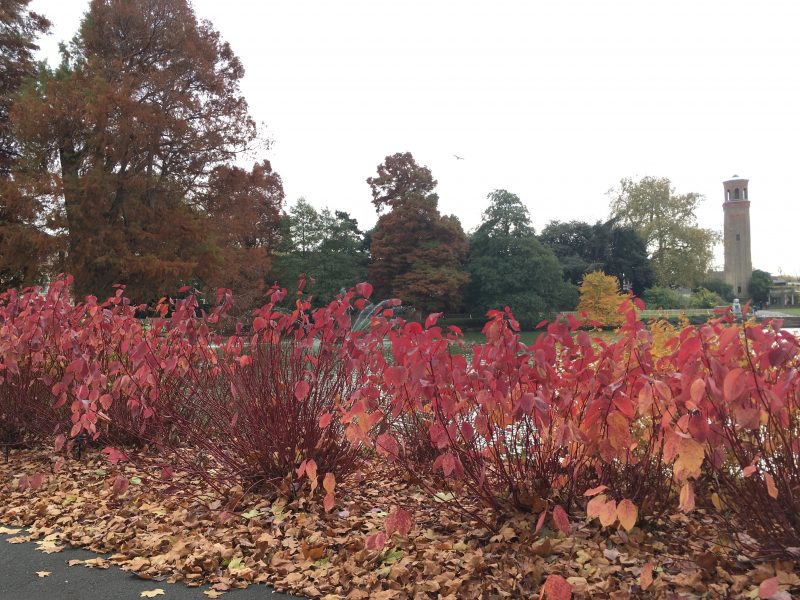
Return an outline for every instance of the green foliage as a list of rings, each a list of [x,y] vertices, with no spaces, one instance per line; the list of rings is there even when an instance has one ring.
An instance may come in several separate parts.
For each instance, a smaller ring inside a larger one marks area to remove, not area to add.
[[[552,249],[562,266],[566,278],[576,285],[580,284],[585,274],[597,270],[616,276],[620,281],[630,285],[635,295],[639,295],[654,283],[654,275],[643,239],[630,227],[618,225],[613,219],[604,223],[600,221],[593,225],[579,221],[562,222],[554,221],[547,225],[540,236],[540,240]]]
[[[714,232],[697,226],[695,212],[703,196],[696,193],[677,195],[668,178],[645,177],[640,180],[621,179],[619,189],[611,191],[612,198],[611,207],[613,217],[623,224],[633,227],[644,239],[651,258],[659,286],[680,286],[693,287],[703,281],[713,258],[713,247],[719,236]]]
[[[553,252],[538,240],[531,225],[528,211],[517,196],[504,190],[497,190],[489,194],[490,205],[484,213],[482,223],[470,237],[470,248],[466,266],[471,278],[467,291],[467,305],[472,313],[482,313],[491,308],[509,306],[523,326],[534,324],[543,316],[555,310],[570,309],[575,305],[575,288],[563,281],[561,268]]]
[[[709,309],[721,306],[725,304],[725,302],[719,294],[702,287],[696,290],[692,295],[690,299],[690,305],[694,308],[707,308]]]
[[[370,237],[371,261],[369,267],[369,278],[375,288],[376,295],[382,298],[395,297],[423,312],[446,311],[451,312],[458,311],[462,304],[462,291],[469,277],[461,268],[467,249],[467,241],[459,221],[455,216],[441,216],[438,210],[438,197],[433,191],[436,183],[427,167],[417,165],[410,152],[387,156],[384,163],[378,166],[378,176],[367,180],[371,188],[376,209],[390,208],[389,212],[381,215]]]
[[[772,279],[770,273],[757,269],[752,272],[751,278],[748,284],[748,292],[751,299],[757,303],[766,303],[769,299],[769,291],[772,284]]]
[[[701,287],[717,294],[726,302],[732,302],[735,296],[734,295],[733,286],[719,278],[713,278],[706,279],[701,285]]]
[[[670,288],[662,287],[653,287],[646,290],[642,296],[646,309],[650,310],[661,309],[680,309],[687,308],[691,305],[689,298]]]
[[[284,285],[291,286],[304,274],[312,278],[305,290],[314,297],[315,305],[327,304],[343,289],[348,289],[366,278],[367,254],[364,248],[364,238],[355,219],[345,212],[338,211],[332,212],[327,208],[318,211],[301,197],[282,220],[282,243],[279,254],[275,259],[271,277]]]

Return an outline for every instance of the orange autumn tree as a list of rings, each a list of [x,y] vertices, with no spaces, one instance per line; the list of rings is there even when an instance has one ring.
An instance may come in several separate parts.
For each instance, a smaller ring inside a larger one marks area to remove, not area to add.
[[[37,283],[41,280],[41,264],[44,258],[51,250],[53,240],[47,231],[47,224],[38,219],[40,203],[36,196],[20,193],[18,182],[24,175],[24,168],[20,161],[20,146],[11,125],[10,114],[15,97],[26,79],[35,76],[37,68],[33,53],[39,48],[35,43],[37,37],[47,32],[51,24],[44,17],[28,10],[29,0],[0,0],[0,94],[0,289]]]
[[[124,283],[133,299],[147,301],[174,290],[179,282],[202,286],[238,269],[229,262],[243,260],[242,250],[258,244],[268,253],[273,235],[260,230],[269,223],[277,224],[274,214],[280,207],[279,181],[267,166],[257,165],[251,173],[229,167],[256,140],[256,128],[239,88],[244,66],[208,21],[198,21],[188,0],[92,0],[75,39],[63,52],[61,66],[43,70],[18,101],[11,115],[30,164],[41,165],[30,186],[49,186],[49,196],[57,200],[39,216],[59,221],[64,240],[65,268],[74,275],[77,292],[105,295],[114,282]],[[248,221],[238,220],[235,233],[215,225],[213,219],[220,217],[228,224],[230,214],[248,215]],[[249,218],[254,210],[263,210],[269,218]],[[225,197],[219,193],[223,188],[233,192]]]
[[[424,312],[459,310],[462,302],[462,291],[470,276],[461,268],[467,252],[467,239],[456,216],[442,216],[438,210],[438,195],[433,192],[437,183],[428,167],[417,165],[411,153],[398,153],[387,157],[378,168],[378,176],[366,179],[372,190],[373,203],[379,212],[385,208],[391,209],[380,216],[371,238],[371,262],[369,266],[369,277],[379,298],[396,297]]]
[[[615,276],[607,275],[601,271],[595,271],[585,276],[579,290],[580,300],[577,310],[586,314],[587,318],[605,325],[618,326],[623,322],[624,318],[619,309],[626,296],[619,292],[619,281]]]

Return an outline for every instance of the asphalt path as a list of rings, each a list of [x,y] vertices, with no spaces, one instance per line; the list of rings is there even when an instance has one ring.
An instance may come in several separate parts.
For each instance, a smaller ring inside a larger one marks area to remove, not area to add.
[[[209,586],[191,588],[181,583],[170,584],[163,581],[144,580],[113,565],[107,569],[88,568],[82,565],[68,566],[68,561],[96,558],[97,554],[85,550],[67,547],[63,551],[50,554],[42,553],[33,542],[10,544],[5,540],[21,533],[0,535],[0,600],[132,600],[141,598],[141,592],[163,589],[165,594],[154,597],[165,600],[209,600],[203,593]],[[303,600],[298,597],[275,592],[265,585],[254,585],[244,590],[231,590],[220,596],[225,600]],[[49,572],[48,576],[40,577],[36,572]]]

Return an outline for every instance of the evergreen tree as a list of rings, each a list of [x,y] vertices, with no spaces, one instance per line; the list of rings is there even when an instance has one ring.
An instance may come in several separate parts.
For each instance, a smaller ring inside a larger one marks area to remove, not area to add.
[[[470,275],[470,283],[467,290],[467,306],[473,312],[483,314],[489,309],[509,306],[517,318],[526,326],[530,326],[553,311],[563,309],[573,309],[577,301],[577,294],[574,287],[563,281],[562,270],[553,252],[538,240],[532,227],[528,211],[517,196],[505,190],[497,190],[489,194],[490,205],[484,213],[481,225],[470,237],[470,247],[466,267]]]

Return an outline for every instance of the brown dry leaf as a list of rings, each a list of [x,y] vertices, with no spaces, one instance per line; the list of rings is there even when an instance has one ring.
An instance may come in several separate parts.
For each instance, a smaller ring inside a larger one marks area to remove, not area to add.
[[[226,592],[222,592],[211,589],[207,590],[204,590],[202,593],[210,598],[218,598],[224,595],[225,593]]]
[[[140,597],[151,598],[158,596],[162,596],[166,594],[163,588],[158,588],[153,590],[143,591],[140,593]]]
[[[39,578],[41,578],[48,577],[51,573],[52,572],[46,571],[37,571],[36,573]]]

